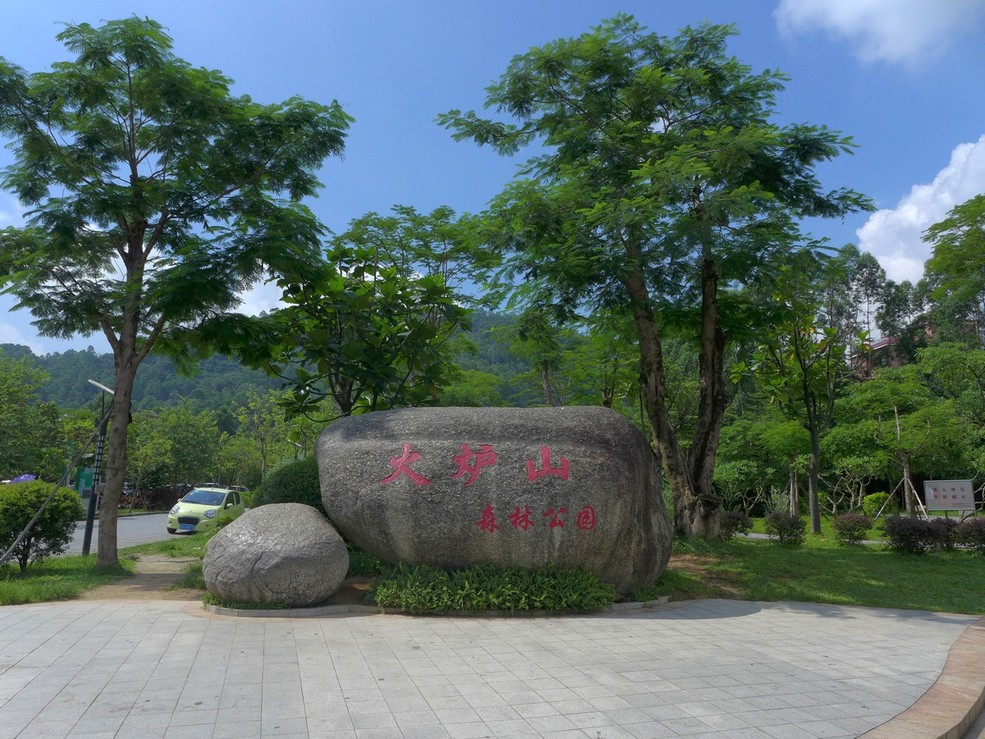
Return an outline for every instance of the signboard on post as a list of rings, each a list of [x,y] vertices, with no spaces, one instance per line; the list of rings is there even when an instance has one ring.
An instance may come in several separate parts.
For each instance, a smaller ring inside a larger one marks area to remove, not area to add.
[[[955,510],[970,511],[975,509],[974,496],[974,488],[971,480],[943,480],[937,481],[929,480],[924,482],[925,488],[925,505],[927,510]]]

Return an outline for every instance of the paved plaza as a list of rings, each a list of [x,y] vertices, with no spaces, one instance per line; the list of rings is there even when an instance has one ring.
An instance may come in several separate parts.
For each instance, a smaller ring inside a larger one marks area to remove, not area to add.
[[[803,604],[708,600],[589,616],[525,618],[473,618],[364,615],[285,619],[231,617],[208,614],[199,603],[175,601],[84,601],[0,608],[0,737],[136,737],[233,737],[580,737],[856,737],[911,707],[939,678],[950,648],[977,617],[923,612]]]

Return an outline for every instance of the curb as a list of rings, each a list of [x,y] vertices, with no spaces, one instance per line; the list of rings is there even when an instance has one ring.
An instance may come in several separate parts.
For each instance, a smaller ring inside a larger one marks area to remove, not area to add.
[[[307,608],[277,609],[240,609],[207,604],[203,604],[203,610],[215,615],[248,618],[285,618],[290,619],[330,617],[350,615],[401,615],[486,618],[519,617],[523,618],[560,616],[569,617],[577,615],[596,615],[608,613],[623,613],[655,608],[666,604],[669,600],[669,596],[663,596],[653,601],[616,603],[604,610],[586,613],[560,612],[540,610],[515,612],[505,611],[438,611],[415,613],[400,609],[382,611],[378,606],[344,605],[318,606]]]
[[[960,739],[985,707],[985,616],[966,628],[951,647],[944,667],[936,683],[909,708],[888,721],[862,735],[862,739],[899,739],[903,737],[915,737],[941,739]]]

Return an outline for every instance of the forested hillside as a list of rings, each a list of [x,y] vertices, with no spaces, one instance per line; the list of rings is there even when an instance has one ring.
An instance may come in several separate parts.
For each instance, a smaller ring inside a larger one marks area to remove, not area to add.
[[[280,388],[281,383],[225,357],[215,356],[202,361],[194,375],[179,374],[174,364],[165,357],[151,356],[145,362],[137,379],[134,391],[134,405],[137,410],[188,403],[195,410],[217,409],[243,400],[251,388],[260,392]],[[49,380],[39,391],[40,400],[55,403],[59,408],[70,409],[88,406],[98,395],[98,390],[88,383],[87,378],[112,386],[113,360],[111,353],[97,354],[92,347],[84,351],[72,350],[40,356],[34,355],[27,347],[3,344],[0,348],[8,358],[30,357],[49,376]]]
[[[283,389],[282,381],[246,367],[228,357],[217,355],[201,361],[192,374],[181,374],[169,358],[152,355],[143,364],[134,388],[134,409],[142,410],[186,404],[193,410],[216,410],[242,403],[251,390],[261,393]],[[464,333],[457,365],[464,371],[493,375],[501,403],[505,405],[529,405],[535,387],[521,376],[530,368],[509,351],[510,332],[514,319],[508,315],[479,311],[472,316],[472,331]],[[87,378],[112,387],[113,359],[110,353],[97,353],[92,347],[37,356],[27,346],[0,343],[0,350],[9,359],[28,359],[47,374],[49,379],[38,391],[38,398],[66,410],[90,406],[98,397],[98,390],[88,383]],[[461,404],[483,404],[477,400],[462,396],[457,399]]]

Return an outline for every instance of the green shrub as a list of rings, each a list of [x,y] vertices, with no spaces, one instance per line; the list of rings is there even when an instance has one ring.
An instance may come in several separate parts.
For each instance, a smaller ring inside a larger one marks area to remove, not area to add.
[[[241,495],[244,505],[248,510],[258,506],[258,497],[257,490],[243,490]]]
[[[883,507],[889,497],[889,493],[882,492],[870,494],[864,497],[862,503],[862,511],[866,517],[874,520],[881,509],[883,514],[888,516],[898,514],[898,509],[895,500],[891,501]]]
[[[213,534],[227,526],[234,521],[240,516],[242,515],[242,511],[234,511],[236,512],[225,510],[216,517]]]
[[[382,560],[347,542],[349,557],[349,567],[347,576],[355,576],[374,577],[379,575],[390,565]]]
[[[595,574],[586,571],[554,568],[532,571],[515,568],[498,569],[488,565],[477,565],[464,570],[446,570],[422,565],[412,566],[401,564],[384,573],[377,581],[373,590],[374,601],[381,609],[394,608],[416,613],[427,612],[504,610],[511,612],[540,610],[559,611],[593,611],[610,606],[616,599],[615,590],[609,585],[602,583]]]
[[[12,554],[23,573],[31,563],[39,562],[50,556],[64,552],[73,538],[76,521],[84,517],[85,513],[78,494],[70,488],[60,487],[32,529],[21,541]],[[40,481],[0,484],[0,554],[6,551],[33,517],[51,492],[53,484]]]
[[[937,517],[930,520],[931,529],[933,536],[933,549],[938,550],[954,550],[956,543],[956,530],[959,525],[959,521],[955,519],[944,517]]]
[[[724,541],[730,540],[737,534],[747,534],[752,528],[752,523],[748,515],[742,511],[726,510],[722,512],[719,531],[719,538]]]
[[[767,533],[773,536],[778,543],[798,546],[804,543],[806,525],[804,520],[798,515],[783,511],[774,511],[765,518],[765,528]]]
[[[981,554],[985,554],[985,518],[975,517],[966,520],[959,524],[955,532],[955,538],[957,542],[964,545]]]
[[[895,515],[886,518],[883,527],[889,548],[901,552],[916,554],[921,554],[936,547],[940,538],[932,523],[926,520],[904,516]]]
[[[299,503],[314,507],[324,514],[317,467],[315,458],[312,456],[275,469],[269,474],[257,489],[255,502],[256,506],[279,503]]]
[[[872,527],[872,521],[867,516],[857,513],[846,513],[834,517],[833,524],[837,540],[843,545],[858,544],[865,539],[867,533]]]

